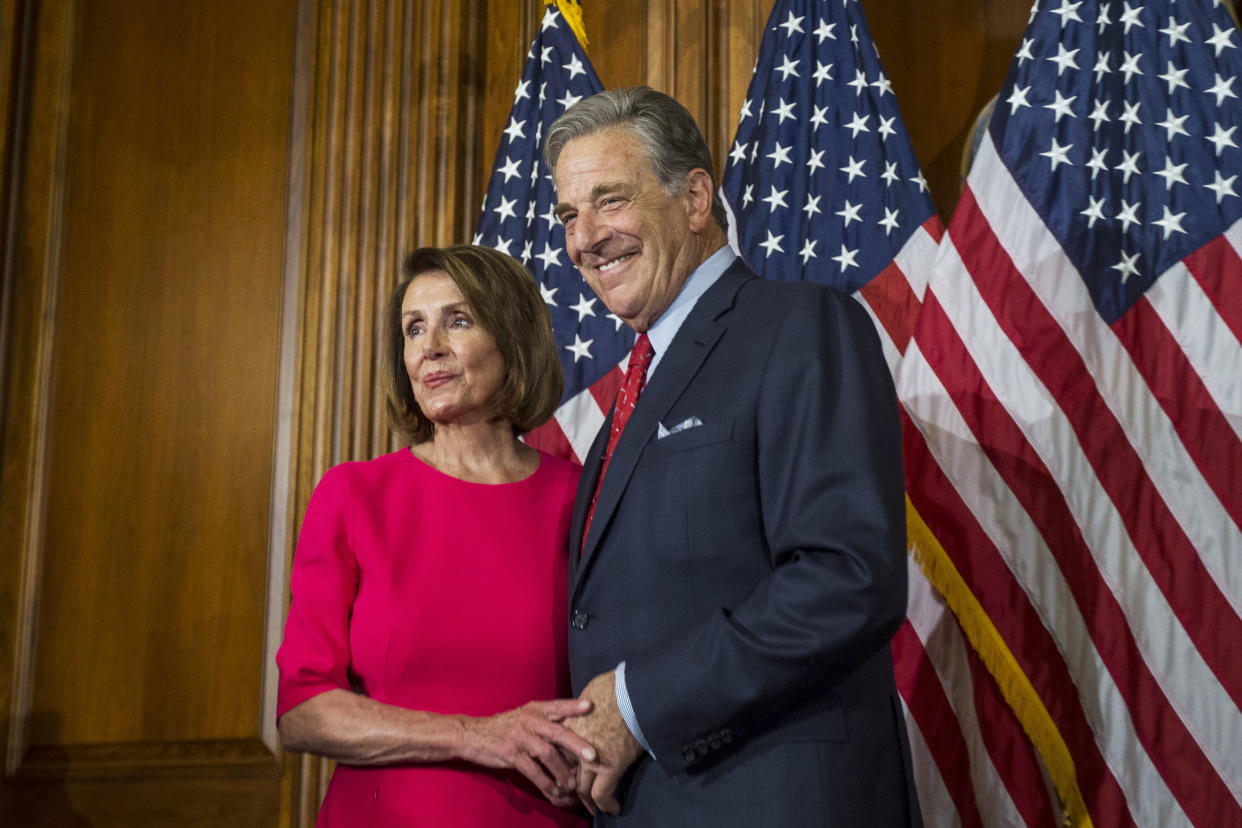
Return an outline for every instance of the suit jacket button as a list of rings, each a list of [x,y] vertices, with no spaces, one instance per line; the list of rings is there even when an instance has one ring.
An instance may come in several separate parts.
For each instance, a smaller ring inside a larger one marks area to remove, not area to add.
[[[705,756],[708,752],[707,741],[701,738],[695,741],[694,746],[695,752],[700,756]]]
[[[571,621],[571,625],[574,629],[583,630],[587,627],[590,616],[587,612],[580,610],[575,610],[572,615]]]
[[[688,745],[682,746],[682,756],[687,762],[691,762],[696,758],[696,754],[693,748]]]
[[[732,742],[733,738],[731,731],[727,728],[723,728],[720,732],[720,739],[724,744],[728,744]]]
[[[713,734],[708,740],[709,747],[713,750],[717,750],[721,749],[722,745],[722,741],[717,735]]]

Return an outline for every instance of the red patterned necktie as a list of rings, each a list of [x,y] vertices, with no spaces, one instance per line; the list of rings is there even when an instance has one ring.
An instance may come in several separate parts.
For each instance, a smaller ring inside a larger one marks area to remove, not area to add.
[[[614,407],[611,429],[599,475],[583,530],[582,543],[583,548],[591,524],[601,486],[620,435],[633,412],[637,399],[645,385],[647,372],[654,355],[648,336],[644,333],[637,338],[630,355],[625,378],[619,390]]]

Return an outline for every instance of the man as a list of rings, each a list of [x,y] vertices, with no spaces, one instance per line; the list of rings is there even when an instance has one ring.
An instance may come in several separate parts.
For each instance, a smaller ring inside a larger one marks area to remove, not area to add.
[[[586,458],[571,527],[570,659],[575,691],[593,703],[592,713],[569,723],[597,748],[597,760],[579,766],[579,795],[604,826],[895,826],[919,824],[904,724],[893,678],[889,641],[904,618],[906,590],[903,481],[896,397],[870,319],[854,301],[818,285],[760,280],[729,250],[708,149],[688,111],[670,97],[641,87],[602,93],[572,106],[549,130],[544,151],[554,175],[568,255],[607,307],[640,334],[615,409]]]

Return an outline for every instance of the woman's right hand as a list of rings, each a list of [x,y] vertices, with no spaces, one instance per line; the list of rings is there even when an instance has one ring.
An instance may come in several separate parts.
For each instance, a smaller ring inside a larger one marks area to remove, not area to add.
[[[532,701],[518,708],[487,717],[462,717],[466,736],[461,758],[479,765],[494,768],[512,768],[523,774],[553,803],[561,807],[571,807],[579,801],[576,796],[577,778],[576,764],[579,760],[594,761],[594,747],[561,724],[564,719],[588,713],[591,708],[590,702],[574,699]]]

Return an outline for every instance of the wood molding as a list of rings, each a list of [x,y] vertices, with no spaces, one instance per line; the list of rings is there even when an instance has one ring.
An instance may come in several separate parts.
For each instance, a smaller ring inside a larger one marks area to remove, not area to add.
[[[9,366],[4,442],[3,529],[4,546],[18,553],[15,611],[15,637],[12,654],[8,725],[5,735],[5,773],[14,773],[20,765],[28,742],[26,726],[29,717],[34,669],[46,486],[47,439],[50,428],[50,401],[52,390],[52,359],[63,230],[65,168],[67,154],[68,100],[77,30],[77,1],[27,6],[27,31],[33,30],[34,53],[21,61],[16,84],[23,97],[29,89],[29,110],[19,110],[14,134],[44,137],[37,141],[23,141],[19,191],[16,242],[4,280],[14,288],[14,306],[38,309],[14,320],[13,351],[5,356]],[[23,408],[13,407],[16,400],[25,404]]]
[[[31,746],[11,775],[20,781],[54,780],[103,778],[122,779],[191,778],[199,775],[220,778],[278,776],[282,770],[279,758],[261,739],[197,740],[174,742],[140,742],[85,745]]]

